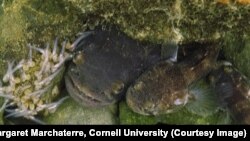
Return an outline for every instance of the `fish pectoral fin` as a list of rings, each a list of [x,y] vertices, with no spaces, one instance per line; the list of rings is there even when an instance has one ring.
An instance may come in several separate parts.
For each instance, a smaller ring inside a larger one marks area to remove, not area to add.
[[[190,87],[189,85],[189,101],[186,106],[187,110],[192,113],[205,117],[213,114],[217,111],[219,104],[217,100],[217,97],[213,87],[212,87],[204,80],[199,80],[191,85]]]
[[[174,42],[170,42],[164,45],[162,45],[161,52],[161,58],[163,59],[167,59],[173,62],[177,62],[177,58],[178,50],[179,46]]]

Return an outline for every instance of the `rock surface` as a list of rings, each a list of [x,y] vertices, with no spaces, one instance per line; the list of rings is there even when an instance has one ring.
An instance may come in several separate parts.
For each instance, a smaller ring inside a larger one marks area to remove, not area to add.
[[[107,107],[95,108],[89,108],[83,107],[74,101],[74,100],[70,98],[66,100],[65,101],[59,108],[58,108],[56,112],[44,118],[45,123],[50,124],[83,124],[94,125],[98,124],[105,125],[117,124],[116,109],[116,105],[111,105]]]

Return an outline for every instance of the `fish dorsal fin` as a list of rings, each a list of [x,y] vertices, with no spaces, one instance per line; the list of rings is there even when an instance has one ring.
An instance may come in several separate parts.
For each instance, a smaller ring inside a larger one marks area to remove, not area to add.
[[[173,62],[177,62],[177,58],[178,50],[179,47],[178,46],[175,42],[170,42],[164,45],[162,45],[161,52],[161,58],[163,59],[167,59]]]

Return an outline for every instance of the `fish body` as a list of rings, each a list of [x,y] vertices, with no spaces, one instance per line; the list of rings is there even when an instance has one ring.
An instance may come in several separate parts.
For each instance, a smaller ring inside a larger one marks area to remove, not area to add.
[[[217,59],[218,54],[220,49],[217,44],[209,44],[208,46],[204,46],[195,50],[194,52],[183,58],[181,62],[174,63],[168,60],[165,60],[158,63],[141,75],[129,88],[127,92],[126,99],[128,106],[135,112],[145,115],[156,115],[169,113],[174,111],[187,104],[192,97],[189,93],[189,87],[192,83],[196,81],[208,73],[213,67]]]
[[[77,101],[83,105],[88,106],[101,106],[110,104],[116,102],[124,95],[126,91],[128,86],[148,67],[162,59],[161,54],[161,44],[154,44],[144,43],[134,40],[118,30],[117,28],[112,28],[110,29],[98,29],[89,32],[85,32],[73,45],[75,54],[73,60],[69,65],[67,72],[65,76],[65,81],[67,89],[70,95]]]
[[[220,102],[220,106],[224,109],[228,111],[236,124],[250,124],[250,83],[248,79],[236,69],[229,65],[221,65],[221,66],[214,70],[213,70],[209,76],[213,86],[216,91],[217,96]]]

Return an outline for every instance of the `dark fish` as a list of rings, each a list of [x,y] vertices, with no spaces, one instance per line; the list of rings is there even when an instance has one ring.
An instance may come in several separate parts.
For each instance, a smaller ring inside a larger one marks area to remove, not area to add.
[[[129,87],[126,97],[126,100],[129,107],[135,112],[146,115],[156,115],[168,113],[176,110],[188,103],[189,99],[193,97],[189,93],[188,88],[191,84],[205,75],[212,69],[217,59],[218,53],[220,49],[217,44],[204,44],[203,47],[197,49],[177,63],[174,63],[168,60],[162,61],[153,66],[153,67],[144,73],[137,79],[133,85]]]
[[[74,58],[72,63],[70,63],[65,77],[66,85],[68,91],[71,96],[77,101],[82,104],[86,106],[96,106],[107,105],[115,102],[119,100],[126,91],[128,86],[147,68],[153,64],[164,58],[161,54],[162,48],[164,46],[157,44],[143,43],[132,39],[127,36],[116,28],[112,27],[112,28],[103,30],[101,29],[97,29],[93,31],[86,32],[72,45],[75,53]],[[164,56],[169,57],[167,56],[175,53],[168,53]]]
[[[237,70],[230,65],[227,65],[230,63],[226,63],[226,65],[224,64],[212,71],[209,77],[216,91],[221,104],[220,106],[224,109],[225,109],[229,111],[235,123],[240,124],[250,124],[250,83],[248,79]]]

